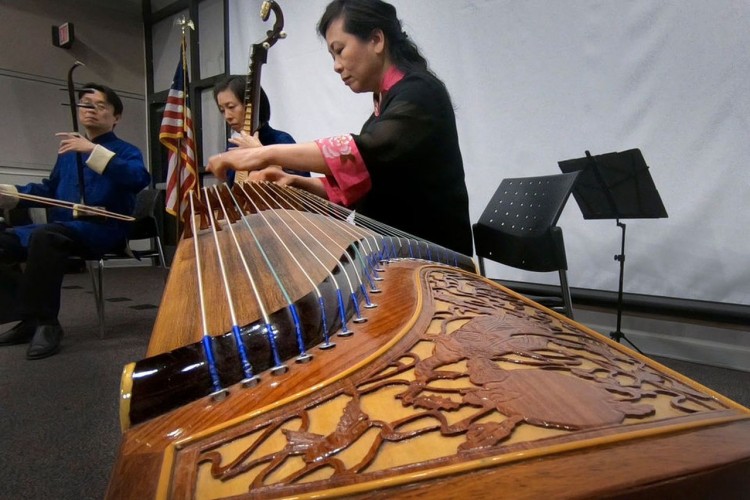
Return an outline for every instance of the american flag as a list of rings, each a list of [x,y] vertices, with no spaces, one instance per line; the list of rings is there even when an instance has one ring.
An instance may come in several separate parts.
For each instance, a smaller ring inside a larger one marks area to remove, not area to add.
[[[193,125],[190,108],[189,93],[189,82],[187,73],[185,41],[183,37],[181,49],[181,57],[168,96],[160,128],[159,142],[169,149],[166,197],[166,211],[173,215],[182,215],[188,206],[187,199],[190,192],[196,188],[197,178]]]

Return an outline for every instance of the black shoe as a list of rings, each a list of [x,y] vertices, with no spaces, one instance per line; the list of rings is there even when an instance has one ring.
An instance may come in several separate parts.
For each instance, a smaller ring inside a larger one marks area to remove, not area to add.
[[[37,325],[36,320],[23,320],[12,328],[0,334],[0,345],[15,345],[29,342],[34,335]]]
[[[36,329],[28,349],[26,357],[31,360],[45,358],[56,354],[60,349],[60,342],[63,336],[63,330],[59,324],[47,324],[45,325],[39,325]]]

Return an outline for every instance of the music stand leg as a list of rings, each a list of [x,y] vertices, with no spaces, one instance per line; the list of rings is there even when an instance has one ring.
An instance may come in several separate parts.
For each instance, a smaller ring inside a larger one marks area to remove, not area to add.
[[[617,318],[616,331],[610,333],[610,337],[619,343],[623,339],[627,342],[638,352],[644,354],[633,342],[629,340],[621,330],[621,326],[623,302],[624,265],[625,261],[625,244],[626,224],[622,223],[617,219],[617,226],[622,229],[621,252],[620,254],[614,256],[614,259],[620,263],[619,284],[618,290],[617,313]]]

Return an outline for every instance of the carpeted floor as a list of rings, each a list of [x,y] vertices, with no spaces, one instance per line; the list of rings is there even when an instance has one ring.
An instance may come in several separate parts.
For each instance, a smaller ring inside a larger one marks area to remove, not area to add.
[[[105,270],[105,279],[107,331],[104,339],[99,339],[95,307],[88,273],[66,275],[61,318],[65,333],[61,353],[47,359],[29,362],[25,358],[26,346],[0,347],[0,499],[100,499],[104,496],[120,440],[118,391],[121,371],[126,363],[140,359],[145,353],[164,283],[164,272],[158,268],[114,268]],[[657,359],[662,363],[746,406],[750,406],[750,373],[734,371],[667,359]],[[1,332],[13,324],[0,325]]]
[[[164,274],[160,268],[114,268],[105,270],[106,324],[105,339],[99,339],[96,311],[88,273],[67,275],[65,279],[60,320],[65,332],[60,353],[47,359],[32,361],[25,360],[26,345],[0,347],[0,434],[2,442],[0,457],[0,499],[103,499],[117,451],[120,436],[118,395],[121,372],[125,364],[144,357],[163,286]]]

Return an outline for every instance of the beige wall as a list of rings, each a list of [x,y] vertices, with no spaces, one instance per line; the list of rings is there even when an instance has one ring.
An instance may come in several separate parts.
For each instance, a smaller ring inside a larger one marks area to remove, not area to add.
[[[84,62],[87,68],[78,68],[75,74],[76,80],[97,80],[119,90],[145,95],[145,74],[143,24],[138,11],[117,9],[118,2],[101,2],[81,0],[6,0],[0,3],[0,45],[3,49],[0,55],[0,68],[36,75],[64,79],[69,68],[77,60]],[[53,47],[51,40],[51,26],[56,26],[68,21],[74,23],[76,40],[71,50]]]

